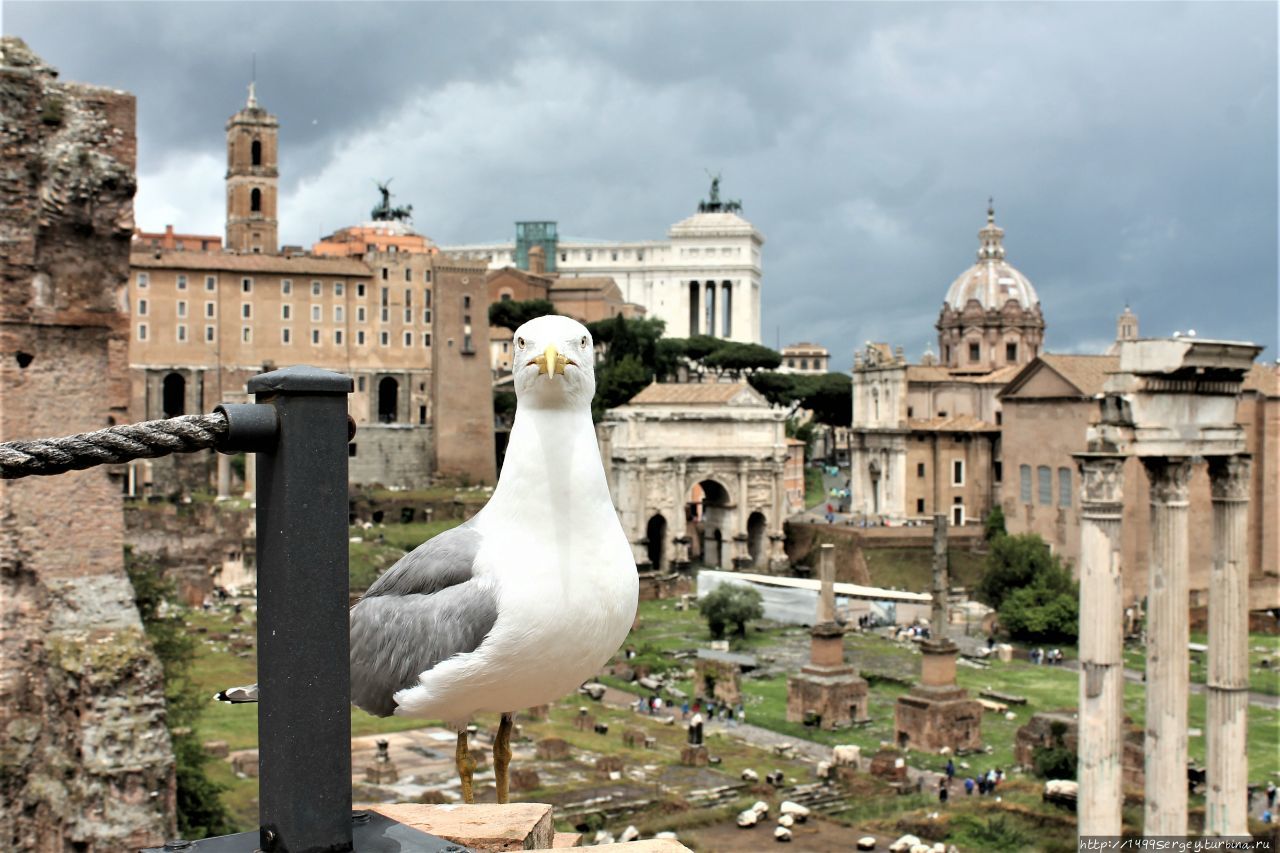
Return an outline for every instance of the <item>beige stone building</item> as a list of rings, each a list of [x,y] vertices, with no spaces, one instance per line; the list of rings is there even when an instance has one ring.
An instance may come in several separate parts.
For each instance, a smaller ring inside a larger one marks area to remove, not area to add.
[[[781,350],[782,362],[778,369],[779,373],[810,374],[826,374],[829,370],[830,353],[828,349],[820,345],[806,342],[785,345]]]
[[[725,569],[770,565],[784,560],[782,523],[790,512],[785,473],[790,454],[783,415],[746,383],[666,384],[654,383],[622,406],[609,410],[598,428],[602,456],[623,527],[635,547],[637,562],[658,569],[692,560]]]
[[[490,303],[509,301],[548,300],[552,303],[557,313],[588,323],[620,316],[628,318],[644,316],[644,306],[626,302],[615,280],[607,276],[585,276],[563,277],[556,273],[547,271],[546,257],[542,246],[534,245],[528,249],[528,271],[512,266],[489,270],[487,274],[488,299]],[[504,328],[490,326],[489,333],[491,344],[490,359],[492,370],[499,374],[510,372],[512,331]]]
[[[1073,454],[1085,451],[1087,432],[1099,422],[1104,383],[1118,369],[1120,345],[1139,340],[1139,319],[1127,305],[1115,321],[1115,343],[1105,355],[1063,355],[1040,352],[1045,325],[1038,298],[1029,280],[1006,261],[1002,233],[989,209],[987,225],[980,231],[978,261],[950,285],[936,326],[941,359],[928,353],[919,365],[908,363],[901,349],[874,343],[855,355],[852,389],[853,424],[849,432],[852,511],[873,523],[922,524],[935,512],[947,513],[951,525],[978,524],[997,504],[1002,507],[1010,533],[1038,533],[1072,567],[1078,566],[1080,541],[1079,475]],[[1253,609],[1280,607],[1280,371],[1274,363],[1255,365],[1244,380],[1236,414],[1252,460],[1247,542]],[[1125,509],[1122,546],[1123,582],[1126,605],[1140,600],[1146,592],[1150,540],[1147,479],[1136,458],[1125,463]],[[1193,607],[1205,605],[1209,583],[1212,515],[1208,474],[1198,466],[1190,482],[1190,588]]]
[[[948,289],[936,326],[942,364],[952,369],[970,372],[984,372],[1007,366],[1025,364],[1041,352],[1045,324],[1039,301],[1031,282],[1024,275],[1005,260],[1004,231],[995,224],[994,209],[989,203],[986,226],[979,232],[980,244],[976,263],[955,279]]]
[[[350,374],[356,383],[349,409],[360,430],[350,450],[351,482],[403,486],[423,485],[434,475],[452,476],[472,483],[492,483],[496,478],[493,448],[485,264],[447,256],[399,221],[374,222],[337,232],[318,243],[312,252],[276,253],[277,122],[250,93],[249,104],[228,122],[227,251],[195,251],[134,239],[128,296],[133,415],[140,419],[207,411],[221,400],[243,399],[246,380],[259,372],[301,363]],[[153,463],[142,463],[144,480]]]
[[[1009,476],[1000,498],[1010,533],[1038,533],[1069,565],[1078,566],[1080,541],[1079,475],[1071,454],[1085,452],[1087,431],[1100,421],[1099,399],[1108,377],[1119,369],[1119,355],[1044,355],[1025,367],[999,394],[1004,413],[1002,449]],[[1280,463],[1280,366],[1256,363],[1243,382],[1236,418],[1252,458],[1246,549],[1254,609],[1280,606]],[[1128,458],[1123,471],[1125,498],[1121,543],[1122,575],[1126,605],[1139,600],[1146,594],[1150,556],[1149,487],[1139,459]],[[1209,476],[1201,465],[1192,474],[1189,489],[1189,581],[1193,608],[1206,605],[1211,566],[1212,518]],[[1117,332],[1136,339],[1137,319],[1126,307]]]
[[[948,289],[936,326],[941,359],[928,353],[920,364],[908,364],[902,349],[874,343],[855,355],[852,388],[852,424],[849,435],[852,511],[874,523],[924,523],[935,513],[946,513],[952,526],[979,522],[993,508],[1004,474],[1000,445],[1001,415],[998,392],[1020,368],[1038,355],[1045,327],[1039,301],[1031,282],[1005,259],[1002,229],[995,224],[993,210],[989,207],[986,226],[980,230],[977,262],[955,279]]]

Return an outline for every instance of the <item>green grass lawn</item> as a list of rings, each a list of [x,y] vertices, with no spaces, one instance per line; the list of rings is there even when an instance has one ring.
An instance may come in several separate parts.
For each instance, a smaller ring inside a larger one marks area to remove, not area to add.
[[[1280,697],[1280,636],[1252,633],[1248,635],[1249,689],[1254,692]],[[1208,667],[1208,652],[1192,652],[1190,656],[1190,679],[1197,683],[1207,683]],[[1145,653],[1138,645],[1127,645],[1124,654],[1126,668],[1141,670],[1145,669]],[[1208,634],[1196,632],[1190,635],[1191,643],[1208,644]],[[1267,669],[1260,667],[1263,659],[1270,660],[1271,666]]]
[[[370,529],[354,526],[350,528],[349,537],[363,540],[359,542],[349,542],[350,585],[353,592],[365,590],[377,577],[405,554],[436,535],[461,523],[457,520],[443,520],[439,521],[376,525]]]
[[[864,547],[863,552],[872,584],[879,587],[925,592],[932,586],[932,548],[902,548]],[[955,586],[974,587],[984,572],[984,555],[953,547],[948,553],[951,576],[951,583]]]
[[[818,467],[806,466],[805,471],[805,509],[811,508],[827,500],[827,495],[824,485],[823,471]]]
[[[846,659],[871,680],[869,725],[836,732],[825,732],[786,722],[786,675],[742,679],[748,722],[788,735],[833,745],[853,742],[872,752],[884,741],[893,741],[893,710],[897,697],[907,690],[898,680],[917,678],[921,658],[914,650],[875,635],[852,633],[846,635]],[[1026,697],[1028,705],[1011,707],[1015,720],[988,711],[983,718],[983,741],[994,749],[990,754],[967,758],[974,768],[1013,767],[1013,748],[1016,732],[1035,712],[1076,708],[1078,696],[1078,673],[1062,668],[1036,665],[1016,660],[1010,663],[994,663],[984,670],[958,665],[956,681],[974,696],[985,690]],[[640,652],[634,663],[644,663],[656,671],[691,668],[694,661],[671,659],[669,653],[678,649],[705,646],[711,638],[697,610],[677,611],[670,601],[642,602],[639,626],[627,641]],[[1280,711],[1249,706],[1249,755],[1251,780],[1280,772]],[[747,637],[731,643],[734,650],[765,652],[784,635],[803,630],[762,623],[749,629]],[[1137,726],[1145,719],[1145,688],[1132,682],[1125,687],[1126,711]],[[1189,700],[1189,726],[1204,731],[1205,696],[1192,695]],[[912,753],[909,760],[915,767],[942,767],[946,762],[933,754]],[[1190,738],[1189,749],[1192,759],[1204,763],[1204,734]],[[1251,648],[1276,639],[1256,635],[1251,638]],[[692,684],[682,679],[678,687],[692,696]],[[614,686],[646,692],[611,679]]]

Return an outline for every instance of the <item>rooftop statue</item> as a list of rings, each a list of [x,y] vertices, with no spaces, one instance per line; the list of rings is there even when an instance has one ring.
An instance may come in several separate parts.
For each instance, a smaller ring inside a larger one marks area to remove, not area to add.
[[[392,178],[384,182],[375,182],[382,196],[381,202],[372,209],[371,216],[374,221],[405,221],[411,219],[412,205],[406,205],[392,208],[390,201],[392,195],[389,188]]]
[[[741,200],[736,200],[721,202],[719,194],[719,186],[721,178],[720,173],[712,174],[708,169],[708,174],[711,178],[711,185],[708,199],[699,203],[698,212],[740,212],[742,208]]]

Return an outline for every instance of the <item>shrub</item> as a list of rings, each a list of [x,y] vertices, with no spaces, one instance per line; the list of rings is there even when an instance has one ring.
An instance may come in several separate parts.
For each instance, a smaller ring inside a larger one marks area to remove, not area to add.
[[[724,637],[726,627],[733,626],[735,634],[740,637],[745,636],[747,622],[763,617],[762,597],[759,592],[752,587],[733,584],[722,584],[698,602],[699,612],[707,619],[710,632],[713,638],[720,639]]]

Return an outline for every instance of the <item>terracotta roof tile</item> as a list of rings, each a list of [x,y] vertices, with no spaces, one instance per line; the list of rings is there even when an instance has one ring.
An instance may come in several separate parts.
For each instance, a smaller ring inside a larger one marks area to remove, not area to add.
[[[628,405],[667,405],[680,404],[707,405],[726,404],[745,391],[759,400],[759,405],[767,405],[767,401],[746,383],[653,383],[628,401]]]
[[[1040,356],[1043,362],[1080,390],[1086,396],[1092,397],[1102,392],[1108,374],[1119,369],[1119,355],[1064,355],[1047,353]]]
[[[967,414],[927,419],[912,419],[908,421],[909,429],[917,431],[953,432],[998,432],[999,428],[994,424],[986,422]]]

